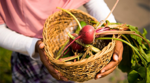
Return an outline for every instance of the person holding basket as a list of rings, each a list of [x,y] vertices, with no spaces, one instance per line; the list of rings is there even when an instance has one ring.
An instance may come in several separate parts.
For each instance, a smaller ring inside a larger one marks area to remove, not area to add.
[[[42,41],[42,36],[43,26],[45,21],[48,17],[50,15],[57,11],[60,11],[55,7],[60,7],[66,9],[75,9],[83,5],[87,10],[88,13],[99,21],[104,20],[109,13],[110,11],[104,0],[43,0],[45,1],[39,0],[13,0],[15,1],[9,0],[1,0],[0,3],[0,46],[9,50],[13,51],[11,58],[12,78],[13,83],[21,83],[19,82],[28,83],[73,83],[73,81],[68,81],[68,79],[64,77],[55,69],[54,69],[52,65],[48,64],[46,60],[44,48],[44,44]],[[109,64],[104,67],[95,77],[95,79],[101,78],[106,76],[115,70],[115,69],[120,62],[121,62],[122,58],[123,47],[122,42],[118,41],[116,41],[115,51],[114,51],[112,59]],[[116,22],[116,21],[113,15],[111,14],[108,19],[111,22]]]

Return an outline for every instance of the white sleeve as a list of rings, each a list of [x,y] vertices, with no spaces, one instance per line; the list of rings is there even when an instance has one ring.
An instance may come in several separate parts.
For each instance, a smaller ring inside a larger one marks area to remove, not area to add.
[[[14,51],[19,52],[26,55],[31,57],[31,58],[36,60],[37,58],[39,61],[39,54],[37,53],[35,53],[35,46],[36,42],[40,39],[35,38],[31,38],[20,34],[15,32],[16,31],[9,30],[11,29],[6,28],[6,25],[5,24],[1,24],[0,27],[0,46],[9,50],[10,50]]]
[[[109,14],[110,10],[107,5],[104,1],[105,0],[91,0],[84,5],[84,6],[89,14],[96,18],[99,22],[100,21],[104,20],[107,16]],[[107,20],[109,20],[111,22],[116,22],[115,18],[114,17],[112,13]]]

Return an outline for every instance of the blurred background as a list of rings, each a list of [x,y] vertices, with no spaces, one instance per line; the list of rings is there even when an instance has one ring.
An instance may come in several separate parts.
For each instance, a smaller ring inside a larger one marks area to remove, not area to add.
[[[11,54],[12,52],[3,48],[0,47],[0,83],[11,83],[11,66],[10,62]]]
[[[125,23],[138,27],[141,32],[143,31],[142,28],[146,28],[147,32],[148,30],[147,38],[150,39],[150,0],[120,0],[118,4],[113,13],[117,21],[117,22],[121,23]],[[11,64],[10,66],[11,51],[5,49],[0,47],[0,83],[11,83]],[[127,80],[127,74],[122,72],[117,68],[116,70],[109,75],[103,78],[96,80],[91,80],[83,83],[128,83]],[[112,8],[116,1],[117,0],[105,0],[105,1],[110,9]],[[82,6],[78,9],[80,9],[86,12],[85,8]]]

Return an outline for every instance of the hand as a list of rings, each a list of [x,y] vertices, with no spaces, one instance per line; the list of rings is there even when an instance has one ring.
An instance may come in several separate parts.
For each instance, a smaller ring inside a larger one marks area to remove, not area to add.
[[[116,45],[115,48],[112,59],[108,65],[107,65],[103,68],[101,70],[96,76],[95,79],[101,78],[106,76],[115,70],[119,63],[121,62],[122,58],[123,49],[123,45],[121,41],[116,41]]]
[[[49,72],[55,79],[63,81],[68,81],[68,79],[64,77],[55,69],[53,67],[49,62],[48,64],[46,57],[45,56],[46,54],[44,50],[44,43],[40,40],[38,41],[37,42],[35,47],[36,53],[37,51],[40,55],[40,58],[43,63]]]

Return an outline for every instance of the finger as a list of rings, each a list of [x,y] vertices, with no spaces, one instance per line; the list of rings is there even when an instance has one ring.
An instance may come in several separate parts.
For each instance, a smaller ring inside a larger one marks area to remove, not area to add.
[[[106,76],[111,73],[115,70],[117,66],[114,67],[107,71],[102,73],[97,74],[95,79],[101,78]]]
[[[48,63],[46,58],[45,53],[41,53],[40,55],[42,56],[41,59],[41,60],[50,73],[53,74],[51,73],[57,74],[57,72],[50,63]],[[52,71],[53,71],[53,72],[52,73]]]
[[[109,70],[114,67],[118,65],[118,55],[114,54],[113,53],[113,58],[117,59],[115,60],[111,60],[110,63],[103,68],[101,68],[103,69],[99,72],[102,73],[106,71]]]
[[[40,49],[43,49],[45,45],[44,44],[42,41],[39,46]]]
[[[114,54],[118,55],[119,59],[118,59],[120,63],[122,59],[123,47],[123,45],[121,41],[116,41],[116,46],[115,47]],[[114,58],[113,58],[114,60],[116,59]]]
[[[119,59],[119,58],[118,54],[114,53],[113,55],[113,59],[114,61],[118,61]]]
[[[43,48],[44,48],[45,45],[44,44],[40,39],[37,43],[37,44],[39,48],[38,50],[40,55],[40,58],[44,65],[47,69],[49,72],[55,79],[64,81],[68,81],[68,79],[64,77],[57,71],[56,70],[50,63],[48,63],[46,56],[46,54]]]
[[[44,44],[42,40],[38,40],[37,44],[40,49],[43,49],[45,45]]]
[[[47,59],[45,55],[46,53],[45,52],[41,52],[40,56],[41,54],[41,60],[45,66],[48,70],[49,72],[55,79],[64,81],[68,81],[68,79],[62,76],[51,64],[47,62]]]
[[[68,79],[66,78],[59,72],[55,69],[54,69],[52,65],[50,65],[51,69],[52,70],[54,71],[49,71],[50,73],[55,79],[63,81],[68,81]]]
[[[62,79],[64,81],[68,81],[68,79],[62,76],[59,78]]]
[[[59,71],[55,69],[56,73],[57,71],[57,76],[59,77],[56,78],[60,78],[58,80],[68,81],[68,79],[64,77],[61,73],[58,72]]]

